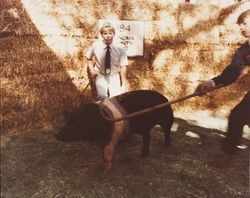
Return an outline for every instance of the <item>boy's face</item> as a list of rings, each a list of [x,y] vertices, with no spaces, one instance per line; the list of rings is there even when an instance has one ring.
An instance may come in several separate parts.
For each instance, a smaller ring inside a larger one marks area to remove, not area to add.
[[[249,39],[250,39],[250,15],[246,16],[243,20],[242,23],[239,24],[240,28],[240,30],[243,36]]]
[[[102,35],[102,37],[104,40],[105,44],[111,44],[113,40],[114,35],[115,35],[113,31],[109,28],[104,28]]]

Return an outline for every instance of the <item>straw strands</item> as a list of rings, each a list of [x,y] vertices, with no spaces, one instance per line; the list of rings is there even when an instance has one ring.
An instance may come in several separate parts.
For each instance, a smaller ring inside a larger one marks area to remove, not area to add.
[[[235,23],[238,15],[243,11],[250,8],[249,2],[231,4],[222,8],[214,3],[212,4],[202,2],[188,3],[181,1],[138,0],[134,1],[92,0],[77,1],[67,0],[39,0],[35,1],[29,0],[2,0],[0,7],[0,46],[1,102],[1,134],[10,133],[18,133],[53,127],[54,120],[61,116],[65,111],[69,111],[81,103],[91,99],[89,89],[85,89],[88,83],[86,71],[87,62],[84,58],[84,54],[93,41],[98,37],[98,19],[140,20],[144,22],[144,57],[129,58],[128,76],[130,84],[129,90],[140,89],[153,89],[162,93],[171,100],[189,94],[193,91],[199,80],[210,78],[219,73],[230,61],[231,56],[240,43],[244,42],[244,38],[240,34]],[[240,98],[245,90],[250,86],[248,70],[238,83],[203,98],[190,100],[174,106],[175,112],[189,112],[207,109],[215,116],[226,116],[229,110]],[[233,94],[228,94],[229,90]]]

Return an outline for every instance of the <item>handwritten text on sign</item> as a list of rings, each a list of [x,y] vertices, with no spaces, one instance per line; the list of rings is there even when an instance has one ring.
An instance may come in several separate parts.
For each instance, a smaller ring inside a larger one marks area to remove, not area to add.
[[[104,23],[109,23],[114,27],[116,32],[114,40],[118,42],[125,47],[123,48],[125,49],[128,56],[142,56],[143,54],[143,49],[144,25],[143,21],[123,20],[111,20],[101,19],[100,21],[99,19],[99,24],[100,28]]]

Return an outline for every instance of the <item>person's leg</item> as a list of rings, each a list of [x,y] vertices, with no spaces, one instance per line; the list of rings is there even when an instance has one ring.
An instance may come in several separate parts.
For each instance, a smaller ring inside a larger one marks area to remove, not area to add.
[[[95,84],[96,82],[97,97],[101,99],[107,98],[108,96],[108,82],[104,75],[100,75],[102,74],[98,75],[96,78],[96,80]]]
[[[250,115],[250,90],[244,97],[239,104],[234,107],[231,112],[229,117],[228,124],[228,128],[227,132],[226,137],[223,142],[222,149],[223,150],[228,153],[231,154],[235,153],[237,145],[239,144],[243,131],[243,127],[249,123]]]
[[[121,91],[120,78],[119,74],[112,76],[110,76],[109,85],[109,91],[110,97],[112,97],[118,95],[122,93]]]
[[[221,149],[222,153],[215,157],[214,164],[216,167],[223,168],[230,166],[232,158],[232,154],[234,154],[236,150],[236,147],[239,142],[243,132],[243,129],[244,125],[248,124],[250,120],[250,90],[244,97],[239,104],[234,107],[231,112],[229,117],[228,124],[228,128],[226,136],[223,142],[222,147]]]

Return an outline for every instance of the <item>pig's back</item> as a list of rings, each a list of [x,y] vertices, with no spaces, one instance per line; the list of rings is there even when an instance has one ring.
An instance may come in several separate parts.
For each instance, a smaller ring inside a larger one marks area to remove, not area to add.
[[[127,113],[131,113],[150,107],[167,102],[168,102],[167,98],[165,97],[161,94],[155,91],[151,90],[134,90],[136,91],[131,91],[118,96],[116,96],[117,101],[119,102],[121,106],[125,109]],[[171,108],[170,105],[169,108]]]

